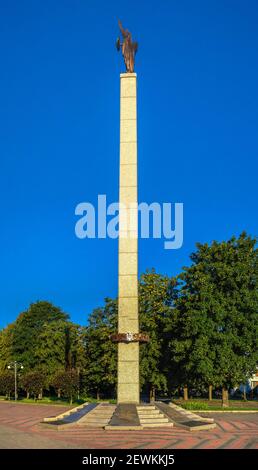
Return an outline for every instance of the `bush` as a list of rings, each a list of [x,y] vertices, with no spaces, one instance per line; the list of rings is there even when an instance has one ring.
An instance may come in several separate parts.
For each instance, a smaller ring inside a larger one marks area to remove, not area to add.
[[[14,382],[14,376],[12,373],[8,372],[4,372],[0,374],[0,394],[2,394],[10,398],[11,393],[14,393],[14,387],[15,389]]]
[[[72,404],[74,398],[78,395],[79,385],[79,376],[76,370],[70,370],[61,372],[60,371],[54,376],[52,380],[52,384],[58,395],[58,396],[61,395],[69,399],[71,404]]]

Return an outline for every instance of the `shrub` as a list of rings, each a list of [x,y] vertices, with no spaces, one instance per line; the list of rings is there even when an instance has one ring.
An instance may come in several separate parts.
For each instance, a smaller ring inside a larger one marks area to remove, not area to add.
[[[70,370],[68,371],[59,372],[53,377],[52,382],[52,384],[58,395],[59,396],[60,394],[67,398],[69,398],[71,404],[78,393],[79,387],[79,376],[76,370]]]
[[[21,387],[25,390],[27,394],[27,399],[31,394],[35,398],[40,395],[42,395],[42,391],[45,385],[45,380],[46,382],[45,375],[40,371],[30,371],[32,372],[28,372],[22,376],[21,381]]]
[[[10,394],[13,393],[14,393],[14,387],[15,389],[14,382],[14,376],[12,373],[8,372],[4,372],[0,374],[0,394],[2,394],[10,398]]]

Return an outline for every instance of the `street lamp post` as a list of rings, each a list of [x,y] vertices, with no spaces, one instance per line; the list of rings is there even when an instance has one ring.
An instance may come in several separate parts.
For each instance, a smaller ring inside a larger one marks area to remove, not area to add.
[[[14,368],[15,385],[15,401],[17,401],[17,368],[20,367],[20,369],[23,369],[23,365],[17,361],[15,361],[11,362],[8,366],[8,369]]]

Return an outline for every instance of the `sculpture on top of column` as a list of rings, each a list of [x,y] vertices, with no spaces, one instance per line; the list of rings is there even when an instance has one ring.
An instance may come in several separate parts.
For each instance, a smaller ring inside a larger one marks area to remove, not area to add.
[[[122,53],[126,67],[126,72],[129,73],[133,73],[134,69],[135,55],[138,49],[138,43],[132,41],[132,36],[129,30],[123,28],[120,19],[118,22],[120,30],[122,34],[123,38],[123,42],[121,44],[119,36],[116,42],[116,46],[118,51],[120,50],[120,47],[122,47]]]

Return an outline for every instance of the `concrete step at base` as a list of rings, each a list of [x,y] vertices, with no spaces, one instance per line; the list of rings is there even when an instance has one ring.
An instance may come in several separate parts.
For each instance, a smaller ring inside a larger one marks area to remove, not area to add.
[[[90,412],[82,418],[82,419],[78,421],[77,425],[81,426],[85,426],[96,427],[102,428],[108,424],[116,408],[115,406],[104,405],[99,405],[96,407]]]
[[[147,405],[145,406],[137,406],[137,411],[146,410],[144,411],[149,410],[156,410],[156,407],[153,405]]]
[[[91,421],[109,421],[110,419],[110,417],[106,417],[102,418],[101,416],[90,416],[86,418],[85,419],[84,421],[89,423]]]
[[[163,412],[154,405],[147,406],[149,405],[145,406],[141,406],[137,407],[137,410],[139,419],[141,426],[146,427],[150,427],[173,426],[173,423],[171,423],[168,417],[162,413]]]
[[[138,415],[140,419],[143,418],[153,417],[153,418],[162,416],[162,413],[158,412],[156,413],[138,413]]]
[[[110,419],[110,417],[106,417],[92,416],[88,415],[90,416],[86,416],[84,420],[82,420],[83,422],[98,421],[109,421]]]
[[[107,410],[111,409],[115,410],[117,406],[118,405],[102,405],[104,404],[100,405],[97,407],[104,410],[109,409]]]
[[[104,410],[104,411],[100,409],[100,410],[95,409],[90,412],[93,416],[94,414],[101,415],[99,414],[104,415],[108,415],[113,414],[114,410],[110,410],[108,411]]]
[[[159,417],[161,418],[148,418],[140,419],[140,424],[151,423],[165,423],[169,422],[169,419],[164,417]]]
[[[160,423],[154,422],[156,423],[144,423],[140,425],[144,428],[164,427],[173,427],[173,423],[172,422],[168,422]]]
[[[77,407],[71,409],[65,412],[54,417],[47,417],[43,418],[43,422],[47,423],[48,422],[60,421],[61,420],[84,408],[88,406],[88,403],[86,402],[81,405]]]
[[[85,422],[84,427],[91,428],[96,428],[101,429],[105,428],[106,425],[108,425],[108,423],[86,423]],[[81,424],[79,425],[78,423],[78,426],[83,427],[83,425]]]
[[[90,425],[96,427],[102,427],[108,424],[110,420],[109,419],[107,420],[89,420],[82,422],[78,422],[77,425],[80,426],[88,426]]]
[[[93,423],[104,424],[102,423],[107,424],[109,421],[109,419],[98,419],[90,418],[92,419],[85,420],[83,424]]]

